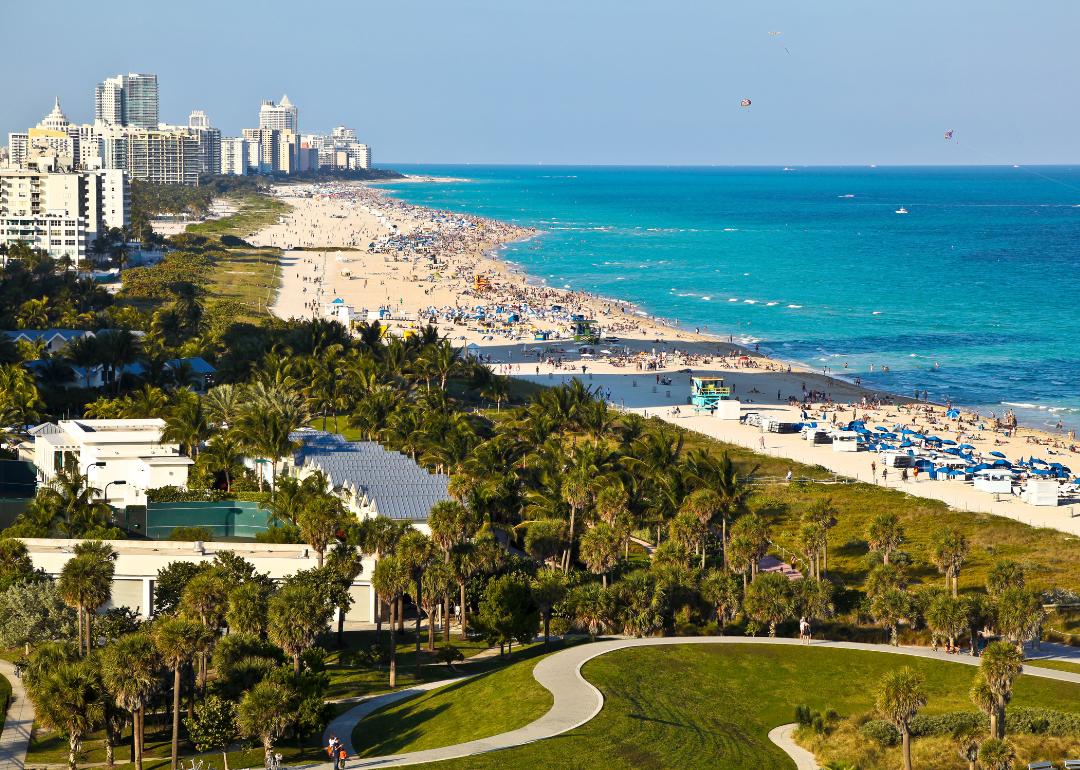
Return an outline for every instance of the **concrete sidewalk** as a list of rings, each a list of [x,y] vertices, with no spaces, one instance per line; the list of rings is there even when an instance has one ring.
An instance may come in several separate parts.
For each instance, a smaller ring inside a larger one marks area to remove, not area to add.
[[[6,660],[0,660],[0,673],[6,677],[12,686],[12,701],[7,713],[0,741],[0,770],[23,770],[35,716],[34,706],[26,696],[21,680],[15,676],[15,666]]]

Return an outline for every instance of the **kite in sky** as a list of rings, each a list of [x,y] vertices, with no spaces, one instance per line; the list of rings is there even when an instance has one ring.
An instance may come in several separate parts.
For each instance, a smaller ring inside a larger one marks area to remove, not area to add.
[[[951,139],[953,135],[953,130],[950,130],[945,133],[944,138],[949,139]]]
[[[741,101],[741,106],[746,107],[750,106],[751,105],[751,101],[747,99],[745,99]]]

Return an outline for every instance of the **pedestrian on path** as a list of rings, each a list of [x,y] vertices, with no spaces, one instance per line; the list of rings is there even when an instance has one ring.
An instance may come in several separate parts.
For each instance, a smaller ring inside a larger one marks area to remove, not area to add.
[[[763,436],[759,439],[761,450],[764,451],[765,449],[765,441]]]

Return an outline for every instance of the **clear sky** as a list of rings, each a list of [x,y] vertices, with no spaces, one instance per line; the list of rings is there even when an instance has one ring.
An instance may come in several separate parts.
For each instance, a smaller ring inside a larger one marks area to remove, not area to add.
[[[365,0],[337,3],[230,0],[169,2],[60,0],[47,6],[16,2],[5,8],[0,77],[2,137],[36,124],[50,109],[55,95],[72,122],[92,122],[94,85],[124,71],[158,74],[162,121],[185,124],[190,111],[201,108],[226,137],[256,125],[260,100],[288,97],[298,107],[301,132],[327,131],[343,123],[371,146],[376,166],[402,162],[453,163],[826,165],[999,163],[1066,164],[1080,161],[1077,151],[1080,3],[1070,0],[1024,2],[720,2],[716,0],[543,0]],[[951,128],[963,145],[942,139]]]

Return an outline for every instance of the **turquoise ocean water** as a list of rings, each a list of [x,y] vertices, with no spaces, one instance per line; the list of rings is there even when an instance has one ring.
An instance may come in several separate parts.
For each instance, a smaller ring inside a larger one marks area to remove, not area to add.
[[[507,247],[501,256],[552,287],[589,291],[631,301],[652,315],[678,320],[679,326],[756,343],[772,355],[862,380],[863,385],[905,394],[926,390],[932,399],[1000,412],[1012,407],[1024,425],[1080,427],[1080,167],[725,168],[444,166],[393,164],[399,171],[462,178],[468,182],[382,185],[397,197],[412,203],[491,217],[540,228],[537,239]]]

